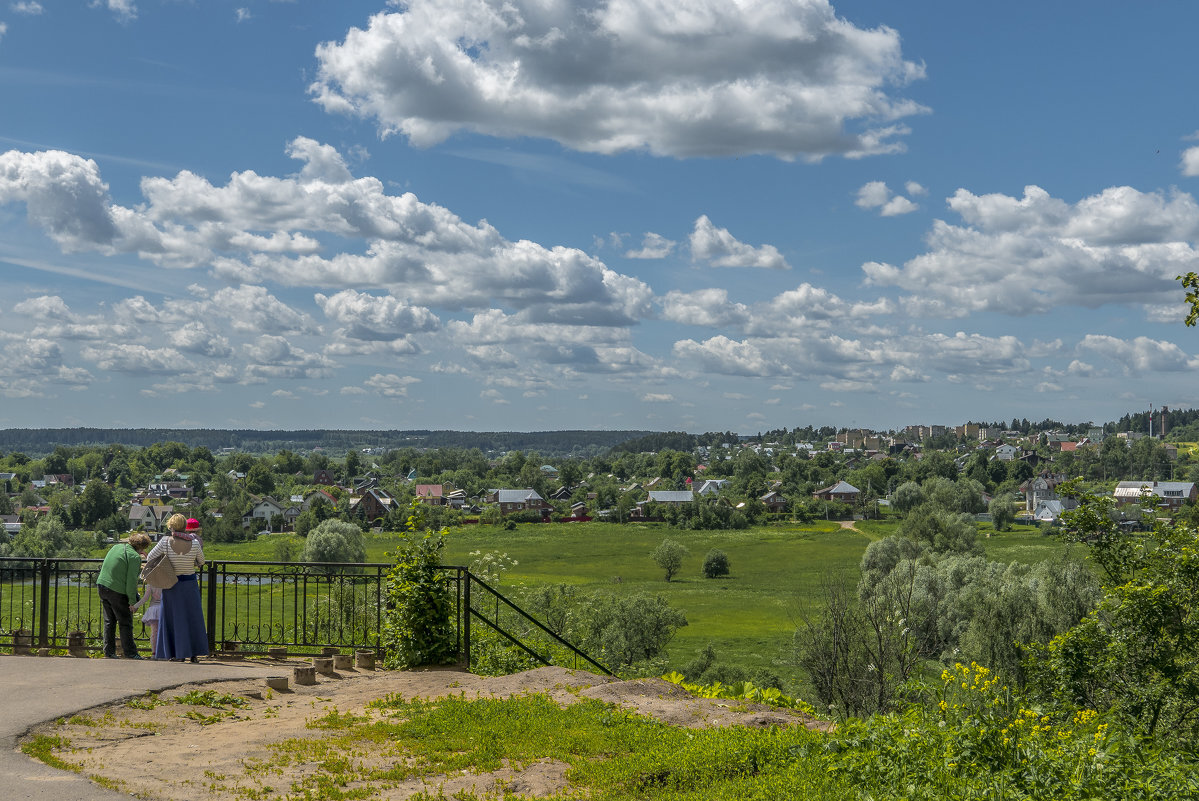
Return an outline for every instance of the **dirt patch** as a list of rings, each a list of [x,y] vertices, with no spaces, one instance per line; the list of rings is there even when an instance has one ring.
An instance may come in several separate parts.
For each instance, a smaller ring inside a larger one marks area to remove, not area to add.
[[[40,734],[66,738],[74,750],[59,756],[80,767],[82,772],[120,790],[146,798],[193,801],[232,797],[242,790],[257,797],[283,797],[296,781],[321,773],[320,734],[308,724],[332,712],[377,718],[379,712],[366,706],[372,701],[394,693],[404,698],[437,698],[451,695],[503,697],[544,692],[560,704],[572,704],[582,697],[605,701],[676,726],[826,726],[796,712],[736,701],[696,698],[678,686],[659,679],[624,681],[583,672],[547,667],[508,676],[486,678],[455,670],[347,673],[312,686],[292,686],[288,692],[270,692],[262,678],[186,686],[94,709],[35,728],[25,740]],[[398,779],[376,798],[405,799],[422,792],[514,793],[535,799],[567,790],[566,765],[547,759],[527,765],[509,766],[488,774],[466,773],[414,779]],[[366,750],[354,757],[360,766],[381,771],[393,767],[397,762]],[[286,769],[278,768],[278,754],[288,753]],[[294,739],[295,747],[279,745]]]

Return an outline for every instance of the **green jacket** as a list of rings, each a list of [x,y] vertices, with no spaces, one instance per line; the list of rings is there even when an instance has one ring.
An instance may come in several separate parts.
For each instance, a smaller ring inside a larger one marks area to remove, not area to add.
[[[123,592],[130,600],[131,605],[138,601],[138,591],[137,587],[142,563],[140,554],[132,547],[126,543],[119,543],[109,549],[103,561],[97,582],[115,592]]]

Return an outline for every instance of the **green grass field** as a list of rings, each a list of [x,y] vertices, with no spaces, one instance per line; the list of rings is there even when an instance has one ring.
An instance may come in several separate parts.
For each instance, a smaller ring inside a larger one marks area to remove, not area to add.
[[[518,564],[502,576],[500,591],[564,582],[589,591],[661,595],[686,615],[689,625],[679,631],[668,650],[672,667],[689,662],[710,641],[721,660],[751,668],[769,668],[793,686],[796,676],[788,661],[791,637],[800,615],[820,612],[826,582],[839,580],[851,588],[858,582],[858,563],[869,542],[896,533],[898,520],[858,521],[856,531],[823,521],[801,526],[762,527],[741,531],[678,531],[659,524],[521,524],[513,532],[492,526],[466,526],[449,532],[444,562],[469,566],[475,551],[505,553]],[[990,559],[1035,563],[1062,553],[1066,546],[1025,526],[1014,531],[983,536],[982,542]],[[205,545],[210,559],[273,560],[278,534],[249,543]],[[691,551],[680,573],[668,584],[649,554],[666,537],[680,542]],[[700,572],[704,556],[713,547],[728,554],[732,575],[718,579],[705,579]],[[368,561],[386,561],[400,540],[397,534],[368,535]]]

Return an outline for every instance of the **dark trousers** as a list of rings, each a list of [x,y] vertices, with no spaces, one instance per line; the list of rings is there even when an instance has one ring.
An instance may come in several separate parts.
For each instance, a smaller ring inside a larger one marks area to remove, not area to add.
[[[104,643],[104,655],[108,658],[115,658],[115,629],[119,626],[122,650],[125,657],[134,657],[138,655],[133,635],[133,622],[129,599],[125,594],[116,592],[104,585],[97,585],[103,611],[104,623],[103,629]]]

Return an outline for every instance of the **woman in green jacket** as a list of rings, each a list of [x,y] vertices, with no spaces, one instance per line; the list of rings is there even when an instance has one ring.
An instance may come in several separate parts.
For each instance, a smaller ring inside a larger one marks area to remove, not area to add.
[[[131,534],[126,542],[116,544],[106,553],[97,582],[104,618],[104,654],[106,658],[116,658],[115,629],[119,626],[122,651],[126,658],[140,659],[134,640],[131,608],[138,602],[138,582],[143,556],[150,547],[150,539],[145,533],[136,532]]]

